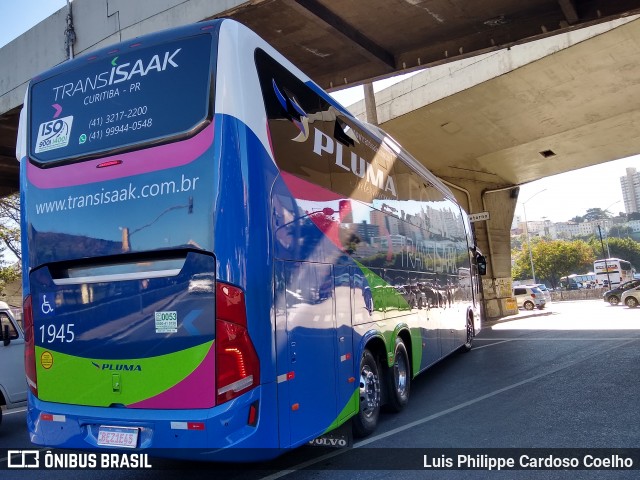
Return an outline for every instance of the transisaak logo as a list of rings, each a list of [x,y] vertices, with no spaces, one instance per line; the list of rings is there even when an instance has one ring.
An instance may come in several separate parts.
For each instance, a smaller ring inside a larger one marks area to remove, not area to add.
[[[182,49],[178,48],[172,52],[167,50],[162,54],[156,54],[147,60],[140,58],[132,62],[119,63],[119,56],[112,58],[109,69],[102,72],[80,78],[57,86],[52,89],[56,102],[73,97],[77,94],[88,95],[95,92],[102,94],[107,94],[108,98],[119,94],[119,89],[115,88],[106,89],[122,82],[136,80],[155,72],[159,73],[174,69],[179,68],[176,58]],[[104,89],[104,92],[99,92]]]

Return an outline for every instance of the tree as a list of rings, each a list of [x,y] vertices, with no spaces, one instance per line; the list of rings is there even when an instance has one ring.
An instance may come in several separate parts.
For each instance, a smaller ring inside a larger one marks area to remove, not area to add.
[[[589,244],[597,258],[603,258],[608,255],[609,251],[612,258],[620,258],[628,261],[638,270],[640,270],[640,243],[629,238],[620,238],[610,237],[603,242],[605,250],[605,252],[602,251],[602,245],[599,239],[592,239]]]
[[[560,240],[553,241],[540,241],[530,245],[536,274],[536,280],[549,284],[555,289],[558,285],[561,277],[574,273],[585,273],[593,269],[593,263],[595,256],[592,248],[586,242],[579,240],[570,241]],[[532,278],[528,246],[525,244],[522,250],[516,254],[512,273],[514,279]]]
[[[0,199],[0,290],[3,290],[6,284],[19,278],[20,274],[21,247],[20,236],[20,201],[18,193]],[[7,252],[12,253],[7,256]]]
[[[524,234],[520,235],[511,237],[511,249],[514,250],[520,250],[523,248],[523,244],[527,241]]]
[[[613,225],[609,230],[609,235],[613,237],[622,237],[627,236],[634,232],[632,228],[627,226]]]
[[[612,215],[607,211],[605,211],[600,208],[589,208],[583,218],[584,221],[587,222],[605,219],[610,218]]]
[[[8,250],[12,252],[19,261],[21,258],[20,221],[20,199],[18,193],[0,199],[0,251]],[[0,259],[4,261],[4,255]]]

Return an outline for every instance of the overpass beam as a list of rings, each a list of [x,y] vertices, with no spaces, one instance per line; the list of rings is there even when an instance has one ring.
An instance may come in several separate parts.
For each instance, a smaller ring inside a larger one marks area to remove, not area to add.
[[[568,24],[572,25],[578,22],[579,18],[578,14],[576,9],[574,0],[557,0],[565,17],[568,23]]]
[[[284,0],[284,3],[304,14],[310,15],[320,20],[333,29],[334,32],[350,42],[358,46],[367,57],[379,64],[388,72],[396,71],[396,63],[394,54],[390,52],[378,44],[348,23],[325,6],[316,0]]]

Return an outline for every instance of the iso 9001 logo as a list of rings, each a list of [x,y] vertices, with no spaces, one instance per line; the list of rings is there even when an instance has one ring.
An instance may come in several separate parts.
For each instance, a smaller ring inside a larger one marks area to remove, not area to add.
[[[55,119],[43,123],[39,126],[35,149],[35,153],[39,153],[68,146],[73,121],[73,116],[67,116],[67,117]]]

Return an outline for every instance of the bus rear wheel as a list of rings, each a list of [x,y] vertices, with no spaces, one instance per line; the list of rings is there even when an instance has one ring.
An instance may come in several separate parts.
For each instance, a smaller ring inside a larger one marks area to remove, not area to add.
[[[354,417],[353,424],[354,435],[358,437],[364,437],[370,434],[376,429],[380,411],[381,398],[379,370],[378,365],[374,357],[369,350],[365,350],[362,356],[360,365],[359,406],[359,413]]]
[[[475,330],[472,316],[468,316],[466,326],[466,340],[462,347],[462,352],[467,352],[471,350],[473,346],[473,340],[475,336]]]
[[[411,384],[411,370],[407,350],[402,339],[398,337],[395,344],[394,363],[388,370],[387,384],[388,400],[387,406],[390,411],[395,412],[399,412],[408,404]]]

